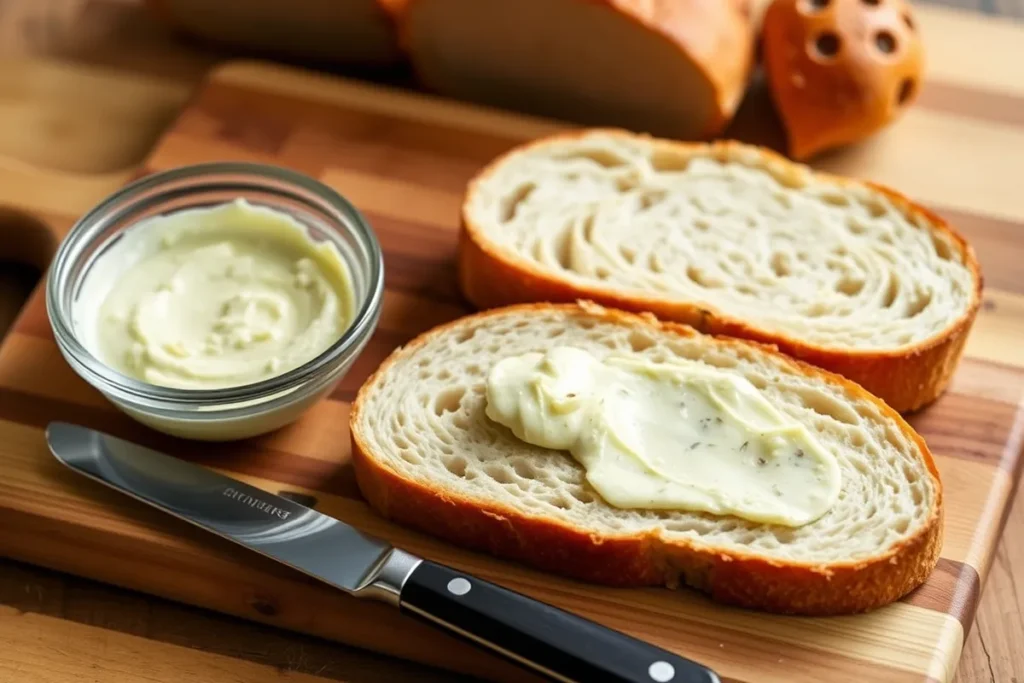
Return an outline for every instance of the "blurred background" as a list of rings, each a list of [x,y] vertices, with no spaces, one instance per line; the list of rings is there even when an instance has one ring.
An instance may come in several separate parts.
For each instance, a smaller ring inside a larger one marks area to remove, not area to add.
[[[981,11],[990,14],[1019,17],[1024,16],[1024,4],[1019,0],[926,0],[930,3],[954,7],[958,7]]]

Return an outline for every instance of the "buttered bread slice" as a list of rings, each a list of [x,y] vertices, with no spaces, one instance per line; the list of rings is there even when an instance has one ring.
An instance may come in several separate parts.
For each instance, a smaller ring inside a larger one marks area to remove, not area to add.
[[[753,342],[702,335],[688,327],[593,305],[536,304],[507,307],[470,316],[429,331],[392,354],[360,390],[350,417],[355,472],[363,496],[385,517],[463,545],[582,580],[620,586],[689,585],[727,603],[784,613],[837,614],[868,610],[896,600],[921,583],[935,566],[941,543],[942,489],[928,447],[897,412],[856,384]],[[669,389],[661,401],[629,391],[649,379]]]
[[[612,130],[591,130],[556,136],[528,144],[496,160],[470,183],[463,207],[459,265],[461,286],[466,297],[480,308],[535,301],[570,302],[581,298],[632,311],[649,311],[663,319],[686,323],[700,330],[772,343],[787,353],[850,378],[903,412],[932,402],[947,386],[979,306],[982,280],[972,248],[938,216],[885,188],[816,173],[760,148],[735,143],[683,144]]]

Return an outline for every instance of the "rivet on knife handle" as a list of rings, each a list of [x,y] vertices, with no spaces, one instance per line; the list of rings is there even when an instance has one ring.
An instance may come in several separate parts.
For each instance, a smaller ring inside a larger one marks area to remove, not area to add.
[[[557,681],[578,683],[718,683],[719,679],[710,669],[644,642],[525,596],[432,562],[423,561],[409,575],[401,592],[400,605],[402,609]]]

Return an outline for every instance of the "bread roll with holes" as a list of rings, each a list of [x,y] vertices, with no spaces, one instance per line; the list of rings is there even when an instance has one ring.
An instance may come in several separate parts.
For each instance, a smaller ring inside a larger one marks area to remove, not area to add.
[[[805,159],[826,150],[858,141],[876,132],[891,122],[914,101],[920,88],[924,66],[923,49],[909,5],[903,0],[774,0],[763,19],[763,60],[773,99],[787,131],[790,155],[797,159]]]
[[[886,188],[821,174],[762,149],[731,142],[687,145],[607,129],[552,136],[520,147],[497,159],[470,183],[463,205],[458,274],[464,295],[479,308],[534,301],[570,302],[581,298],[632,311],[649,311],[663,319],[687,323],[702,331],[757,340],[856,381],[900,411],[913,410],[935,399],[948,385],[979,306],[982,281],[973,249],[939,217]]]
[[[942,489],[927,445],[897,413],[857,385],[752,342],[700,335],[688,327],[591,305],[534,304],[483,312],[436,328],[393,353],[361,388],[351,413],[353,460],[359,488],[373,507],[385,517],[462,545],[587,581],[620,586],[690,585],[725,603],[784,613],[824,615],[864,611],[896,600],[921,583],[936,564],[941,541]],[[837,503],[815,522],[797,528],[755,523],[736,517],[677,511],[615,508],[604,502],[586,480],[584,470],[568,453],[531,446],[485,415],[486,376],[501,358],[549,348],[554,343],[580,348],[600,358],[617,352],[660,362],[681,356],[738,373],[759,388],[772,404],[804,425],[838,458],[843,483]]]
[[[753,62],[754,40],[748,0],[481,0],[408,0],[400,16],[400,35],[420,80],[431,89],[452,97],[590,125],[612,125],[673,137],[689,139],[711,136],[722,130],[732,117],[743,96]]]

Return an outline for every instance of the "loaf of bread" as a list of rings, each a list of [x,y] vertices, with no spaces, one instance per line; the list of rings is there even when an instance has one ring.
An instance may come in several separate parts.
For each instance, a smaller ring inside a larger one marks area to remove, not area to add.
[[[147,0],[148,5],[166,21],[177,28],[203,39],[283,57],[321,61],[337,65],[372,68],[394,67],[405,60],[399,48],[396,27],[391,14],[400,10],[405,0],[294,0],[284,3],[274,0]]]
[[[752,64],[754,39],[747,0],[407,0],[400,14],[400,37],[416,72],[425,85],[442,94],[477,102],[590,125],[611,125],[677,138],[694,138],[715,135],[731,119],[743,95]]]
[[[935,399],[948,384],[979,306],[982,282],[972,248],[936,215],[885,188],[816,173],[762,149],[730,142],[689,145],[609,130],[593,130],[550,137],[513,150],[486,168],[470,183],[463,207],[458,276],[465,296],[480,309],[522,302],[591,300],[621,309],[652,312],[661,319],[687,323],[702,331],[757,340],[856,381],[899,411],[913,410]]]
[[[775,0],[765,12],[762,29],[764,66],[774,102],[787,131],[789,152],[794,158],[805,159],[825,150],[856,142],[876,132],[891,122],[915,100],[920,89],[924,66],[923,48],[909,4],[903,0],[887,0],[883,2],[859,0]]]
[[[351,412],[353,462],[360,491],[383,516],[456,543],[578,579],[619,586],[690,585],[723,602],[782,613],[839,614],[871,609],[898,599],[925,579],[937,561],[941,541],[942,493],[938,475],[926,445],[899,414],[855,384],[751,342],[700,335],[688,327],[588,304],[513,306],[474,315],[434,329],[393,353],[363,386]],[[548,349],[553,343],[583,349],[600,358],[617,352],[659,363],[683,357],[741,375],[759,389],[773,405],[802,424],[837,458],[843,480],[837,504],[814,522],[796,528],[750,522],[737,517],[670,510],[622,509],[607,504],[586,481],[584,469],[568,453],[531,446],[485,415],[487,374],[501,358]]]

